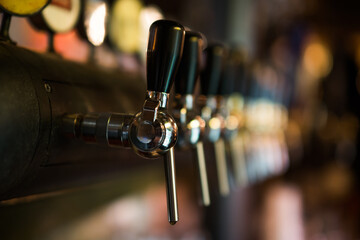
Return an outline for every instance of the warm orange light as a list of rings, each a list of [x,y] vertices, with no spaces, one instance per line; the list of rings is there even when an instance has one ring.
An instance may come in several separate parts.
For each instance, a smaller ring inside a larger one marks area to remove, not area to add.
[[[215,118],[211,118],[209,122],[209,127],[212,129],[219,129],[221,126],[221,122],[219,118],[213,117]]]
[[[226,127],[230,130],[236,130],[234,129],[238,128],[239,124],[238,118],[232,115],[230,115],[226,120]]]
[[[326,46],[325,44],[318,40],[312,40],[307,46],[304,53],[303,62],[304,69],[308,74],[317,79],[319,79],[326,76],[330,71],[332,67],[332,56],[329,50]]]
[[[193,119],[188,125],[189,128],[192,129],[199,128],[200,127],[200,123],[197,119]]]

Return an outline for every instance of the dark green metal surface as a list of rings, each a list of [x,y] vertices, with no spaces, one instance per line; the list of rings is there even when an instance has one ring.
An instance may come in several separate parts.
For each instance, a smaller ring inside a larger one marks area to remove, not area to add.
[[[130,150],[120,149],[112,149],[95,145],[88,145],[79,140],[67,139],[61,133],[61,120],[63,115],[68,113],[107,112],[133,113],[139,110],[143,103],[145,88],[145,81],[141,77],[114,70],[102,69],[92,65],[86,65],[64,60],[55,55],[40,54],[5,43],[0,43],[0,172],[0,200],[32,194],[79,186],[100,179],[105,179],[144,162]]]

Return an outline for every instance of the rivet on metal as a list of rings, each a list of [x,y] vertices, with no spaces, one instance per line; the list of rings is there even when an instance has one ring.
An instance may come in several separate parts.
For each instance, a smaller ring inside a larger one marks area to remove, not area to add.
[[[51,86],[47,83],[44,84],[44,85],[46,92],[50,93],[52,91]]]

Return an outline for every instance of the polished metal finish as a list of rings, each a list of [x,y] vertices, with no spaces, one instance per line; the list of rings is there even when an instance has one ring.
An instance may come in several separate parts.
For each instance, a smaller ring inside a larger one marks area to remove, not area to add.
[[[216,112],[217,108],[217,101],[215,96],[208,96],[206,99],[205,104],[201,109],[201,116],[206,122],[206,127],[204,133],[204,138],[210,141],[211,142],[215,142],[219,139],[221,135],[222,127],[224,123],[222,116]]]
[[[225,121],[221,114],[219,114],[217,107],[217,100],[215,96],[208,96],[206,100],[206,105],[202,107],[201,112],[201,116],[206,122],[205,134],[205,138],[209,141],[214,143],[215,142],[221,137],[221,134],[225,124]]]
[[[194,100],[194,98],[192,94],[186,94],[185,97],[185,107],[189,110],[193,110]]]
[[[209,46],[205,51],[205,64],[201,76],[201,94],[203,95],[200,99],[201,112],[201,116],[206,122],[206,127],[204,137],[205,139],[214,144],[219,186],[221,195],[227,195],[229,192],[229,184],[227,175],[225,144],[221,137],[226,124],[226,120],[222,115],[218,105],[219,84],[222,76],[227,54],[227,50],[222,44],[214,44]]]
[[[109,113],[92,113],[84,115],[78,114],[67,115],[63,118],[63,122],[62,127],[64,133],[69,136],[83,139],[86,143],[95,143],[107,145],[115,147],[132,147],[128,138],[128,130],[130,123],[133,118],[132,115]]]
[[[220,114],[213,114],[213,118],[212,116],[207,123],[206,134],[209,141],[214,143],[215,142],[219,139],[220,139],[222,131],[224,124],[224,120]]]
[[[227,111],[220,107],[218,103],[219,99],[211,95],[207,97],[205,106],[202,107],[201,112],[203,119],[206,119],[206,126],[205,130],[204,139],[205,139],[214,144],[215,155],[216,161],[216,168],[218,177],[219,189],[221,195],[224,196],[228,195],[230,191],[227,166],[226,159],[226,151],[224,139],[221,138],[224,137],[224,130],[226,127],[226,120],[221,113],[221,111]]]
[[[169,93],[164,92],[148,91],[147,91],[146,95],[146,99],[150,99],[155,101],[159,101],[159,107],[164,108],[168,108]]]
[[[177,201],[176,182],[176,174],[175,165],[174,152],[173,148],[169,148],[171,149],[164,155],[164,165],[165,171],[166,185],[167,192],[166,190],[167,198],[168,216],[168,220],[171,225],[174,225],[179,220],[178,209]]]
[[[152,119],[156,119],[154,121],[150,121],[143,118],[143,112],[139,112],[135,117],[131,115],[110,113],[95,113],[83,115],[78,114],[68,115],[63,118],[63,132],[67,135],[81,138],[86,142],[104,144],[116,147],[132,147],[138,155],[149,158],[158,157],[166,152],[175,145],[177,138],[177,126],[174,119],[169,115],[165,109],[160,109]]]
[[[248,183],[248,178],[246,170],[245,154],[244,143],[243,139],[244,137],[239,134],[239,135],[234,138],[233,141],[229,142],[232,155],[234,172],[235,181],[237,186],[243,187],[247,185]]]
[[[136,114],[130,128],[129,135],[134,151],[139,155],[145,157],[158,157],[165,154],[164,159],[164,163],[167,187],[167,196],[169,220],[170,224],[175,224],[178,220],[177,200],[175,180],[175,166],[173,148],[177,140],[178,129],[174,119],[167,113],[167,104],[169,97],[168,93],[170,92],[183,52],[185,33],[184,27],[177,22],[165,20],[158,20],[152,24],[150,28],[146,62],[147,74],[147,95],[142,112]]]
[[[156,120],[152,122],[143,119],[141,112],[136,115],[130,127],[129,136],[133,148],[138,155],[149,158],[154,158],[158,157],[166,152],[175,145],[177,138],[177,126],[174,119],[165,111],[159,111]]]
[[[202,202],[204,206],[209,206],[211,202],[210,200],[210,196],[208,182],[205,157],[203,143],[204,142],[200,141],[195,145],[196,147],[197,159],[198,164],[200,181],[202,196]]]
[[[159,108],[160,102],[156,100],[148,99],[146,99],[144,105],[143,104],[143,109],[141,114],[144,121],[154,122],[156,120],[157,114]]]
[[[233,94],[228,98],[227,107],[229,109],[231,118],[236,120],[236,124],[233,124],[233,126],[237,125],[236,130],[238,131],[235,133],[227,136],[229,140],[228,141],[233,167],[234,176],[236,185],[242,187],[248,185],[248,178],[246,170],[247,168],[245,158],[245,150],[244,141],[246,134],[243,128],[245,119],[244,118],[244,97],[240,94]],[[230,124],[231,126],[232,124],[228,123],[228,129]],[[230,123],[230,117],[228,121]]]
[[[157,158],[164,155],[165,172],[167,181],[167,189],[169,216],[169,222],[174,225],[178,220],[178,216],[175,179],[175,166],[173,148],[177,141],[178,129],[174,120],[167,110],[170,90],[179,64],[183,49],[185,30],[181,25],[172,21],[160,20],[153,23],[150,28],[147,58],[147,91],[145,101],[140,112],[134,115],[113,114],[109,113],[99,114],[88,114],[81,118],[80,123],[76,126],[66,126],[67,131],[74,136],[78,136],[89,142],[96,142],[100,143],[105,142],[109,145],[114,146],[131,147],[140,156],[147,158]],[[69,116],[65,117],[64,124],[75,125],[78,121],[75,114],[74,120]]]
[[[203,40],[200,33],[190,31],[186,31],[183,55],[180,64],[179,70],[176,75],[175,88],[176,93],[181,97],[176,97],[177,103],[175,109],[177,122],[179,127],[179,146],[183,148],[190,146],[196,149],[196,162],[198,166],[202,200],[203,206],[208,206],[210,203],[210,197],[207,179],[206,166],[203,145],[200,141],[204,131],[205,126],[205,122],[194,108],[194,99],[193,94],[195,83],[199,76],[199,74],[203,44]]]
[[[201,192],[202,203],[205,207],[210,205],[210,198],[206,167],[205,157],[204,153],[203,144],[201,141],[202,136],[204,133],[206,123],[200,116],[193,108],[193,103],[194,99],[192,95],[188,94],[177,98],[178,103],[177,105],[181,109],[175,109],[175,117],[177,121],[179,129],[179,137],[177,145],[181,148],[185,148],[190,146],[196,149],[196,163],[198,167]]]
[[[97,134],[99,134],[101,132],[97,129],[100,127],[97,123],[97,122],[101,122],[101,115],[94,113],[90,114],[88,114],[84,116],[81,122],[81,128],[80,130],[81,134],[81,138],[88,142],[92,143],[91,142],[95,143],[96,142],[98,137]],[[99,119],[100,121],[97,120]]]
[[[72,114],[70,115],[66,115],[63,119],[62,129],[63,133],[67,135],[68,137],[72,137],[76,138],[80,137],[81,131],[80,125],[83,118],[83,115],[79,114]]]
[[[235,181],[238,186],[242,186],[245,181],[246,183],[246,176],[244,176],[244,171],[246,168],[244,160],[244,154],[242,151],[242,145],[238,145],[234,144],[235,140],[239,140],[238,135],[239,129],[241,125],[241,119],[231,111],[231,102],[229,97],[225,96],[226,97],[218,97],[218,104],[217,108],[219,113],[221,114],[224,119],[224,126],[222,130],[222,137],[224,140],[227,147],[225,148],[228,156],[232,156],[231,157],[233,168],[233,172],[235,179]]]
[[[229,182],[228,178],[227,169],[225,150],[225,145],[224,140],[220,138],[219,140],[214,143],[216,159],[217,171],[219,186],[219,190],[221,195],[223,196],[227,196],[230,192]]]
[[[186,147],[192,145],[194,145],[200,140],[205,128],[205,121],[195,112],[190,109],[190,110],[185,107],[183,107],[175,111],[175,119],[176,119],[179,130],[179,134],[178,145],[181,147]]]
[[[222,136],[226,141],[230,141],[236,137],[237,136],[240,125],[240,121],[237,116],[230,112],[229,104],[229,100],[230,101],[228,97],[219,97],[217,103],[217,109],[218,113],[222,116],[225,122],[223,127]]]
[[[108,119],[107,124],[106,136],[107,140],[109,146],[118,146],[130,148],[131,147],[131,143],[129,139],[129,130],[130,124],[133,118],[133,116],[132,115],[122,114],[111,114]]]
[[[136,114],[130,125],[129,132],[129,137],[132,147],[137,154],[144,157],[149,158],[159,157],[175,145],[177,138],[177,126],[174,119],[169,114],[166,108],[168,100],[168,94],[164,93],[160,93],[152,91],[148,91],[144,106],[142,111]]]

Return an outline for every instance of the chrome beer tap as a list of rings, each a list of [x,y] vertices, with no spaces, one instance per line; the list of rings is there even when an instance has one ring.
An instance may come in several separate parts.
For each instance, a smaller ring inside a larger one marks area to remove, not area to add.
[[[234,49],[231,49],[226,59],[220,83],[217,101],[217,110],[222,116],[225,122],[222,131],[222,137],[225,141],[227,155],[232,161],[233,173],[236,184],[241,186],[245,182],[244,178],[246,175],[244,160],[243,145],[241,141],[238,137],[239,130],[243,125],[244,120],[241,113],[240,105],[238,95],[236,91],[239,84],[238,81],[243,81],[243,79],[239,79],[239,68],[242,67],[242,56],[240,52]]]
[[[205,157],[201,135],[203,134],[205,126],[205,122],[194,108],[194,95],[193,95],[195,83],[199,76],[200,70],[200,65],[203,47],[203,37],[198,33],[190,31],[186,31],[183,55],[175,80],[176,101],[177,103],[175,109],[175,117],[179,130],[178,146],[182,148],[191,147],[196,149],[197,163],[199,174],[200,185],[201,189],[202,203],[205,207],[210,205],[210,198],[207,175]]]
[[[185,31],[183,27],[176,22],[167,20],[158,20],[151,25],[150,30],[147,53],[147,91],[145,101],[141,111],[134,115],[128,114],[111,113],[89,114],[75,114],[69,115],[64,118],[64,131],[68,134],[82,139],[86,142],[102,143],[110,146],[132,148],[139,155],[146,158],[154,158],[163,157],[164,161],[167,191],[168,216],[170,224],[175,224],[178,220],[177,199],[175,177],[175,166],[173,148],[177,140],[178,133],[178,129],[174,119],[167,110],[170,90],[182,55],[184,42]]]
[[[214,144],[216,163],[220,194],[223,196],[229,195],[230,190],[227,170],[225,146],[224,140],[221,138],[222,132],[225,126],[225,120],[219,112],[217,105],[217,96],[220,79],[227,53],[227,51],[223,45],[219,44],[215,44],[206,48],[204,52],[205,56],[205,65],[201,75],[201,89],[202,97],[205,101],[201,104],[201,116],[206,121],[205,138]]]
[[[242,187],[248,185],[247,169],[245,155],[245,141],[247,133],[245,126],[245,100],[246,78],[246,59],[244,51],[238,48],[233,48],[230,52],[226,68],[225,69],[225,77],[229,79],[230,83],[233,86],[232,91],[227,91],[232,94],[227,98],[226,105],[231,118],[227,121],[230,128],[235,130],[235,126],[237,125],[237,131],[232,134],[227,134],[227,137],[230,137],[228,144],[231,154],[232,163],[235,182],[236,185]]]

